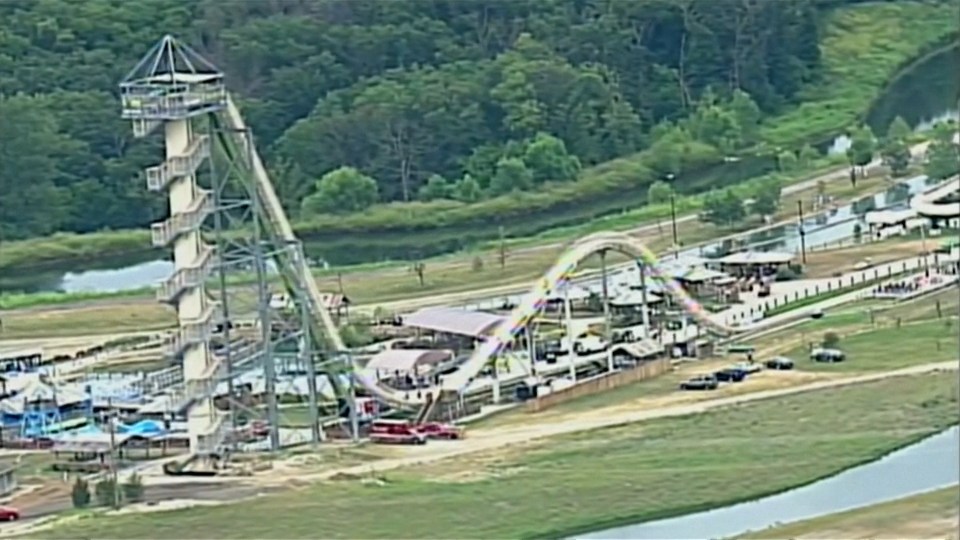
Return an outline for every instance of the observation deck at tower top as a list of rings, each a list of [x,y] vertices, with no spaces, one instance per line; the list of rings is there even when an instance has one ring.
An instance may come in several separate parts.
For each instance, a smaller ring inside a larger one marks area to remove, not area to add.
[[[165,36],[141,60],[120,84],[123,119],[155,122],[180,120],[217,111],[226,107],[227,97],[223,74],[200,54],[171,36]]]

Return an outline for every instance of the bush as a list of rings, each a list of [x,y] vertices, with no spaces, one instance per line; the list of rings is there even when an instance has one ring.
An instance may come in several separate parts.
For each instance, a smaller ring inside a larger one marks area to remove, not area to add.
[[[91,501],[91,495],[89,489],[88,483],[80,477],[77,477],[73,485],[71,493],[71,499],[74,508],[85,508],[89,506]]]
[[[142,480],[138,474],[133,472],[122,486],[124,499],[131,502],[143,502],[145,490]]]
[[[95,487],[95,493],[97,504],[100,506],[113,506],[116,504],[118,495],[117,486],[113,479],[104,479],[97,483]]]
[[[830,349],[834,349],[838,347],[841,341],[840,337],[837,333],[833,332],[826,332],[823,337],[821,345],[824,348]]]
[[[800,273],[792,266],[782,266],[777,269],[775,277],[776,281],[788,281],[797,279],[800,277]]]

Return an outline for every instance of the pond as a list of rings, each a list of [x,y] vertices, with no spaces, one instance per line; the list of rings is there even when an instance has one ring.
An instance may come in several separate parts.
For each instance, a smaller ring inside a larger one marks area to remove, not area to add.
[[[903,73],[874,104],[868,113],[867,120],[877,134],[883,134],[894,117],[900,115],[910,124],[921,129],[942,118],[957,117],[956,97],[960,91],[960,79],[949,75],[955,71],[955,56],[958,52],[957,48],[951,48],[930,56]],[[154,286],[173,271],[173,263],[165,258],[157,260],[123,261],[105,268],[103,264],[65,268],[0,281],[0,289],[9,292],[113,292],[138,289]],[[808,245],[820,244],[851,236],[854,223],[851,214],[855,209],[840,209],[836,215],[830,215],[824,223],[813,223],[806,228]],[[779,231],[758,233],[765,236],[747,240],[748,245],[760,243],[766,249],[795,250],[799,240],[799,233],[788,226]],[[840,136],[830,146],[834,152],[845,152],[845,136]],[[881,204],[879,200],[865,204]],[[705,251],[715,250],[715,246]]]
[[[850,469],[834,476],[800,488],[750,502],[684,516],[606,530],[577,537],[584,539],[653,540],[725,538],[768,528],[774,525],[798,521],[876,504],[950,486],[960,482],[960,428],[955,427],[890,454],[876,461]]]

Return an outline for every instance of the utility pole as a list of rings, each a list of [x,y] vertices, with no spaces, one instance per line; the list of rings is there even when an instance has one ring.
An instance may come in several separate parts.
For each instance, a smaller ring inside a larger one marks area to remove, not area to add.
[[[608,345],[607,354],[608,372],[612,372],[614,367],[613,356],[613,349],[610,345],[612,340],[611,339],[610,311],[607,268],[606,259],[607,250],[605,249],[600,251],[602,286],[602,293],[604,324],[604,342]]]
[[[927,224],[923,223],[920,228],[922,243],[922,254],[923,258],[924,266],[925,277],[929,278],[930,274],[929,261],[929,255],[927,250],[926,233],[926,225]]]
[[[672,227],[672,232],[673,242],[674,246],[675,258],[679,258],[679,246],[677,226],[676,219],[675,200],[675,196],[671,191],[670,200],[671,219]]]
[[[807,261],[806,258],[805,231],[804,226],[803,207],[802,200],[797,200],[798,210],[798,220],[800,239],[801,249],[802,263],[806,264]]]
[[[501,224],[498,229],[499,233],[499,260],[501,269],[505,268],[506,251],[505,244],[505,232],[504,228]]]
[[[120,488],[118,477],[117,450],[116,445],[116,411],[112,406],[112,398],[108,398],[107,402],[108,412],[108,418],[110,442],[110,468],[113,491],[112,495],[114,508],[119,509],[121,505]]]

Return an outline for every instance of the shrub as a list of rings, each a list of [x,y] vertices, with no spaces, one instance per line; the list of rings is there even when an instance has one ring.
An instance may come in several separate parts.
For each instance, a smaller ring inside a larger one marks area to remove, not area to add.
[[[841,341],[840,337],[837,333],[833,332],[826,332],[823,337],[821,345],[824,348],[834,349],[838,347]]]
[[[86,481],[79,477],[77,477],[73,485],[71,492],[71,499],[74,508],[85,508],[89,506],[91,501],[91,496],[88,484]]]
[[[117,486],[113,479],[104,479],[97,483],[95,487],[95,495],[98,506],[113,506],[116,504],[118,495]]]
[[[142,480],[138,474],[134,471],[122,486],[124,499],[131,502],[143,502],[145,490]]]

